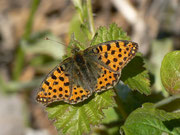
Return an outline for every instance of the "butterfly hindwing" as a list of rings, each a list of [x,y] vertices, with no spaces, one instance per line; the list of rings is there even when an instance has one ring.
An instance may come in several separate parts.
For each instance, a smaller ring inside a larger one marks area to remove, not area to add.
[[[81,102],[88,98],[91,94],[89,90],[86,90],[80,86],[76,85],[73,85],[72,92],[72,94],[69,100],[69,103],[74,104],[79,103],[77,102]]]
[[[99,78],[98,77],[95,91],[98,92],[100,92],[104,90],[110,89],[111,88],[118,82],[120,75],[120,73],[115,73],[109,70],[102,66],[101,65],[101,69],[102,71]]]

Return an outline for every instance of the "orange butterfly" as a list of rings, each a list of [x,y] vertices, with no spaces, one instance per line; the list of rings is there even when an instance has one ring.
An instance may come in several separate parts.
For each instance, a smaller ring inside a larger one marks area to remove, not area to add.
[[[123,40],[113,40],[96,45],[88,48],[82,51],[78,47],[72,48],[72,57],[67,58],[54,69],[52,70],[42,83],[39,91],[37,95],[37,101],[46,105],[56,101],[62,101],[66,102],[70,104],[75,104],[83,101],[89,97],[95,92],[100,92],[111,88],[118,83],[122,70],[125,66],[135,55],[138,49],[138,44],[134,42]]]

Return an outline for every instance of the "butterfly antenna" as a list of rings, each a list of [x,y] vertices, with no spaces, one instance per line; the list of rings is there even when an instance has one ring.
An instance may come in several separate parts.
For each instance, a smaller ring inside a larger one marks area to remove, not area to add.
[[[50,40],[47,36],[45,39],[46,40],[48,40],[52,42],[55,42],[64,46],[67,47],[67,45],[61,42],[51,39]]]
[[[74,31],[71,35],[71,39],[70,46],[72,46],[74,48],[79,47],[77,48],[84,49],[83,46],[83,44],[82,46],[80,42],[76,40]]]

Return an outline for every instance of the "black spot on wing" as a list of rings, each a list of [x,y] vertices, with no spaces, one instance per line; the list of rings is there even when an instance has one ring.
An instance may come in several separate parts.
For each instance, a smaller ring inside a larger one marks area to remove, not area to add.
[[[62,87],[59,87],[59,91],[62,91],[63,90]]]
[[[112,50],[111,53],[112,55],[115,54],[115,50]]]
[[[99,46],[99,48],[102,52],[103,49],[102,46]]]
[[[47,81],[44,82],[44,83],[49,86],[49,82]]]
[[[59,77],[60,80],[63,81],[64,81],[64,78],[63,77]]]
[[[69,82],[67,82],[63,84],[66,86],[69,86]]]
[[[123,63],[124,62],[119,62],[119,65],[122,65]]]
[[[108,54],[109,53],[105,52],[104,57],[107,58],[108,58]]]
[[[59,83],[56,81],[54,81],[53,85],[57,85]]]
[[[58,68],[57,67],[57,72],[60,73],[61,73],[60,69]]]
[[[126,61],[127,57],[124,57],[123,60]]]
[[[51,75],[52,79],[56,80],[58,78],[53,74]]]
[[[108,61],[104,64],[109,65],[110,64],[110,60],[106,60]]]
[[[113,61],[116,62],[117,62],[117,58],[114,58]]]
[[[110,44],[107,44],[107,50],[108,52],[111,48]]]
[[[56,93],[58,91],[55,89],[53,89],[53,92]]]
[[[119,48],[120,46],[119,47],[119,42],[116,42],[116,47]]]
[[[120,54],[118,54],[118,57],[122,57],[122,55]]]
[[[65,66],[63,65],[61,66],[60,67],[61,71],[64,71],[65,70]]]

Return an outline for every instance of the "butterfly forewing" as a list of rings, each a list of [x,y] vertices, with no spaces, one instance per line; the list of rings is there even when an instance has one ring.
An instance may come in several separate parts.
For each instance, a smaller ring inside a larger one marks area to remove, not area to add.
[[[96,46],[94,46],[93,50],[96,55],[97,53],[98,60],[101,61],[108,66],[113,70],[116,71],[120,71],[129,61],[130,60],[134,57],[138,49],[138,44],[134,42],[121,40],[113,41],[103,43]]]

